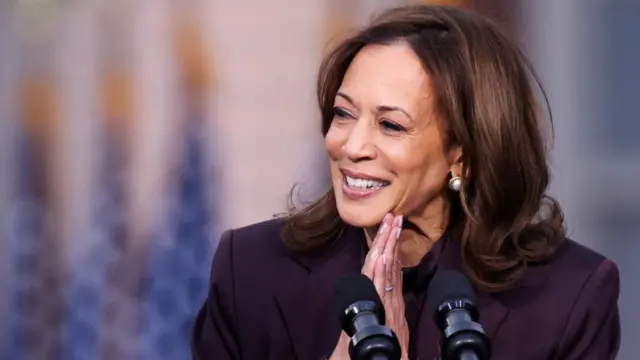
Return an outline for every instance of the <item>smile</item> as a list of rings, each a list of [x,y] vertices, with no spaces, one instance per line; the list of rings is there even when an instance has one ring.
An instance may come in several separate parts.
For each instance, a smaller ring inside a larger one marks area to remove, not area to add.
[[[344,176],[348,187],[362,189],[376,189],[381,188],[390,184],[387,182],[369,179],[354,178],[349,176]]]
[[[377,193],[389,185],[391,183],[384,180],[373,178],[369,176],[360,176],[352,174],[347,175],[345,172],[343,178],[344,180],[342,189],[345,196],[352,200],[360,200],[371,196]]]

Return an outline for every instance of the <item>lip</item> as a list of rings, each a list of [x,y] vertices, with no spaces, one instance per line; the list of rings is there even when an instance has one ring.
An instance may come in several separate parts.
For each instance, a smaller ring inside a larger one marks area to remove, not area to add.
[[[351,171],[344,169],[340,169],[344,176],[342,178],[342,191],[344,195],[348,198],[352,200],[361,200],[372,196],[383,190],[386,186],[378,188],[364,189],[355,188],[349,187],[346,181],[346,176],[362,179],[372,180],[384,182],[390,185],[389,181],[366,174]]]
[[[373,180],[386,183],[390,183],[391,182],[382,178],[376,177],[368,174],[356,172],[345,169],[340,169],[341,172],[345,175],[353,178],[362,179]]]

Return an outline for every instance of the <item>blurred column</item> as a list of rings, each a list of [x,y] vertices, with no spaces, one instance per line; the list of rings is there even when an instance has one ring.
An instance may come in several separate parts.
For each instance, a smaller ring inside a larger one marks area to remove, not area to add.
[[[137,105],[132,125],[131,152],[131,188],[129,194],[131,211],[130,234],[135,240],[135,247],[146,248],[145,238],[149,241],[149,234],[157,218],[165,208],[164,198],[157,195],[166,190],[167,174],[169,162],[176,161],[175,149],[172,145],[172,140],[175,133],[177,113],[176,104],[176,72],[172,49],[170,28],[171,0],[143,0],[135,7],[134,28],[134,53],[133,57],[134,67],[135,101]]]
[[[558,1],[552,0],[530,1],[525,1],[525,17],[523,21],[530,56],[538,71],[550,101],[555,130],[555,142],[552,154],[552,193],[559,198],[567,217],[567,226],[569,233],[579,241],[593,245],[594,241],[584,227],[587,214],[591,209],[580,204],[581,195],[588,193],[585,187],[586,170],[590,159],[585,157],[585,145],[582,141],[587,138],[587,124],[594,121],[589,111],[588,97],[584,90],[589,86],[595,85],[588,82],[592,66],[587,47],[584,19],[588,16],[589,6],[578,0]]]
[[[271,218],[273,214],[284,210],[288,193],[294,183],[300,180],[308,190],[321,187],[317,184],[325,179],[320,173],[318,155],[323,149],[319,128],[319,117],[315,100],[315,77],[319,63],[323,37],[320,33],[324,2],[315,1],[277,0],[272,1],[249,0],[245,1],[210,1],[203,12],[207,18],[207,43],[216,52],[216,63],[219,75],[216,118],[218,123],[215,140],[218,145],[222,176],[220,210],[222,228],[239,226]]]
[[[101,359],[140,359],[144,354],[142,335],[145,317],[146,283],[149,247],[154,235],[155,227],[167,211],[168,199],[168,178],[169,170],[176,157],[175,133],[176,115],[175,71],[172,59],[169,27],[170,23],[170,0],[145,0],[137,2],[122,2],[114,5],[114,10],[129,11],[124,20],[131,22],[130,43],[123,48],[132,50],[131,59],[131,78],[130,83],[132,94],[130,101],[132,106],[130,123],[126,124],[125,148],[127,157],[126,170],[125,208],[126,233],[118,235],[117,258],[110,268],[104,313],[104,324],[100,347]]]
[[[3,295],[0,299],[0,326],[0,358],[10,358],[9,349],[11,345],[11,328],[10,323],[12,282],[15,278],[11,264],[15,253],[11,241],[11,223],[15,215],[16,186],[18,162],[17,163],[18,115],[19,94],[17,90],[19,86],[18,76],[20,70],[19,66],[18,47],[11,10],[8,3],[4,2],[0,4],[0,114],[4,114],[0,118],[0,291]]]
[[[87,245],[85,236],[89,235],[91,221],[91,201],[96,171],[97,155],[95,146],[98,132],[97,92],[96,85],[97,81],[96,70],[98,41],[93,13],[90,5],[84,2],[65,7],[62,15],[60,36],[56,41],[54,64],[61,88],[61,119],[55,128],[55,134],[53,167],[55,171],[53,180],[56,191],[57,208],[60,212],[60,239],[59,248],[65,255],[64,259],[73,258],[72,250],[82,252],[83,246]]]
[[[67,41],[72,41],[73,45],[58,44],[61,54],[58,59],[61,77],[67,85],[66,110],[77,114],[69,117],[81,122],[83,126],[75,126],[71,123],[61,123],[63,132],[73,140],[79,127],[85,143],[72,145],[75,151],[90,157],[90,164],[65,157],[64,164],[84,173],[87,189],[82,192],[81,205],[84,217],[72,220],[72,229],[64,236],[68,241],[65,257],[68,274],[66,281],[66,299],[65,347],[67,359],[89,359],[101,357],[101,339],[108,337],[111,317],[106,311],[110,293],[108,278],[109,269],[116,264],[117,251],[122,249],[124,242],[122,203],[122,155],[127,153],[122,132],[129,113],[131,92],[126,83],[127,79],[123,74],[127,59],[122,60],[119,51],[128,50],[125,46],[114,45],[127,30],[123,23],[109,29],[109,36],[104,36],[105,17],[113,21],[107,9],[95,7],[96,3],[85,3],[74,8],[78,13],[67,18],[68,22],[77,24],[67,28],[73,35],[67,34]],[[83,61],[84,71],[73,71],[77,66],[76,61]],[[68,201],[76,195],[65,194],[64,200]]]
[[[223,202],[222,195],[225,172],[221,158],[220,129],[220,90],[219,51],[212,40],[214,36],[214,24],[210,23],[211,0],[189,0],[189,7],[192,12],[190,16],[197,25],[197,38],[185,43],[189,45],[183,50],[190,55],[182,59],[191,64],[189,77],[193,77],[193,82],[199,90],[197,96],[201,119],[201,137],[206,140],[202,143],[205,159],[204,174],[208,188],[206,201],[211,207],[208,220],[214,225],[209,232],[213,252],[216,247],[220,233],[225,229],[221,228],[220,219],[228,210]],[[210,275],[207,269],[206,276]],[[182,36],[188,36],[186,32]]]
[[[61,100],[61,87],[51,60],[55,57],[55,44],[60,34],[60,22],[63,12],[60,2],[51,1],[45,4],[20,2],[13,8],[14,24],[19,38],[20,84],[16,91],[19,95],[20,118],[16,166],[13,173],[16,178],[13,226],[11,240],[12,247],[13,285],[10,294],[12,302],[12,320],[9,325],[12,329],[10,358],[35,359],[64,356],[61,331],[64,315],[63,288],[60,281],[65,276],[58,235],[60,214],[55,214],[52,208],[55,202],[55,189],[52,182],[57,169],[50,163],[57,155],[53,145],[57,142],[53,131],[60,122]]]
[[[90,3],[83,2],[72,5],[63,5],[59,33],[55,43],[55,55],[51,60],[55,69],[57,81],[60,85],[60,119],[54,128],[53,155],[51,163],[53,188],[55,192],[54,206],[58,227],[55,240],[59,271],[58,280],[61,287],[61,315],[64,322],[59,325],[62,338],[62,347],[66,359],[80,359],[96,356],[97,334],[92,325],[91,317],[99,315],[96,308],[99,298],[95,292],[98,280],[95,276],[98,265],[89,255],[101,239],[95,232],[94,222],[95,200],[97,196],[97,178],[100,161],[97,79],[98,41],[95,12]]]
[[[219,234],[216,228],[213,202],[218,194],[219,172],[213,173],[216,164],[211,159],[216,154],[208,151],[207,143],[215,141],[209,135],[205,103],[208,93],[213,90],[211,67],[211,55],[203,43],[200,14],[202,10],[198,3],[192,2],[173,3],[171,21],[172,56],[177,61],[176,106],[176,129],[172,140],[175,150],[175,163],[171,161],[166,198],[169,205],[163,217],[156,226],[153,240],[149,247],[148,278],[143,306],[146,316],[143,333],[144,359],[185,359],[190,357],[189,338],[196,314],[205,301],[209,285],[209,278],[213,248]]]
[[[25,61],[19,88],[20,100],[20,131],[17,137],[16,160],[17,164],[13,174],[17,178],[13,188],[15,192],[14,213],[11,236],[13,275],[12,301],[13,333],[12,340],[13,356],[20,356],[27,359],[37,359],[48,353],[58,354],[60,345],[57,330],[59,329],[62,307],[61,289],[59,279],[61,272],[54,233],[55,223],[51,208],[52,199],[51,172],[48,162],[51,158],[52,128],[59,118],[58,86],[51,76],[51,72],[27,60],[27,54],[31,56],[37,54],[51,57],[51,52],[44,49],[23,49],[20,53]]]

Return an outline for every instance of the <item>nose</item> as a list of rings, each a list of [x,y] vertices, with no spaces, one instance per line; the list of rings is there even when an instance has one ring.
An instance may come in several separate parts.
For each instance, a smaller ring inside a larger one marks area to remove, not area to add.
[[[341,147],[345,154],[350,160],[355,162],[358,161],[374,159],[376,154],[374,145],[373,144],[373,133],[374,129],[363,119],[359,119],[351,129],[345,144]]]

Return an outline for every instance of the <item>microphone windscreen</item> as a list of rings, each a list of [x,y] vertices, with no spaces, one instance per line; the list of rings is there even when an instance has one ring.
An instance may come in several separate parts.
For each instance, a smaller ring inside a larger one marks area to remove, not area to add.
[[[348,307],[356,302],[366,300],[374,302],[378,305],[379,309],[383,309],[382,302],[371,280],[366,276],[362,274],[350,274],[344,276],[335,284],[332,302],[333,308],[338,315],[341,325],[344,321],[345,311]]]
[[[457,271],[449,270],[442,270],[436,272],[428,287],[427,297],[428,307],[432,314],[436,314],[440,305],[446,301],[453,300],[467,300],[475,304],[476,300],[475,294],[469,281],[463,274]]]

